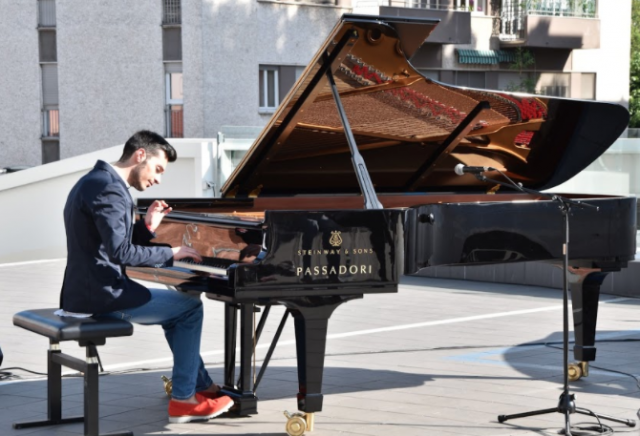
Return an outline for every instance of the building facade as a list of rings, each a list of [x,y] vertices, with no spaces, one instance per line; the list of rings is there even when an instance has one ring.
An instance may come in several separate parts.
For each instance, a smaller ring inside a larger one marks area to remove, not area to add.
[[[258,0],[94,0],[0,0],[0,58],[4,67],[0,81],[0,167],[43,164],[123,143],[134,131],[145,128],[163,133],[169,137],[213,138],[226,129],[264,126],[342,13],[352,13],[441,18],[441,23],[411,61],[424,75],[435,80],[469,87],[527,92],[575,98],[593,99],[628,104],[631,0],[443,0],[379,1],[372,0],[296,1]]]

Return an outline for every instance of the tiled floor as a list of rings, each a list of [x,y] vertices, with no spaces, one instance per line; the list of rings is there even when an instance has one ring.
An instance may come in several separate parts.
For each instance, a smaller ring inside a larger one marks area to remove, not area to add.
[[[339,307],[331,318],[324,377],[324,408],[315,418],[315,430],[308,435],[554,435],[564,427],[564,414],[552,413],[499,423],[496,416],[556,407],[563,382],[561,292],[551,289],[419,278],[405,278],[398,294],[370,295]],[[167,401],[160,376],[170,374],[171,357],[160,328],[136,326],[133,337],[114,339],[99,349],[106,374],[100,378],[101,432],[131,430],[137,435],[285,434],[284,410],[296,411],[297,378],[293,329],[290,323],[285,330],[259,388],[259,414],[248,418],[221,417],[205,423],[169,424],[166,415]],[[65,261],[59,260],[31,264],[0,266],[0,347],[5,355],[1,370],[16,376],[0,382],[0,435],[77,435],[83,432],[82,424],[13,430],[12,422],[46,418],[46,378],[29,371],[44,373],[48,340],[13,326],[12,314],[24,309],[56,306]],[[640,403],[640,390],[636,377],[640,376],[640,300],[603,295],[599,315],[598,358],[587,377],[570,385],[578,407],[624,419],[635,419]],[[205,362],[215,380],[222,381],[223,343],[222,305],[204,298],[206,317],[202,347]],[[70,371],[63,383],[64,413],[82,413],[82,380]],[[283,309],[275,307],[262,336],[271,339]],[[604,420],[615,432],[640,435],[639,427],[632,428]],[[64,352],[82,357],[82,350],[74,343],[63,343]],[[572,413],[571,424],[597,422],[591,417]],[[258,367],[268,344],[258,344]]]

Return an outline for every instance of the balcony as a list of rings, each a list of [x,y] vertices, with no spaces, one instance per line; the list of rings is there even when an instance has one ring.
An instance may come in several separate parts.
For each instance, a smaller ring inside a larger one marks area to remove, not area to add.
[[[500,40],[502,46],[513,46],[576,49],[592,49],[600,47],[600,21],[597,15],[597,0],[528,0],[524,1],[514,0],[503,0],[500,13]]]
[[[440,19],[440,23],[428,38],[426,42],[440,44],[468,44],[472,43],[471,34],[471,14],[485,15],[487,0],[370,0],[354,1],[353,13],[357,13],[386,16],[396,16],[422,18],[431,18]]]

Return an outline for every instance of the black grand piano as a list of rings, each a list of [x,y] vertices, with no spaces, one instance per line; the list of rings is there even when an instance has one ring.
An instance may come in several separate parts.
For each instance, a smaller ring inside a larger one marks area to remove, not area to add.
[[[432,81],[421,75],[408,61],[437,25],[435,20],[394,17],[344,15],[223,188],[221,198],[166,200],[174,208],[157,231],[155,243],[192,246],[205,256],[205,263],[176,262],[170,269],[128,268],[130,276],[168,285],[186,291],[198,291],[225,304],[225,391],[236,400],[235,412],[241,415],[257,414],[256,388],[275,344],[271,348],[256,380],[252,376],[252,356],[271,304],[287,307],[275,341],[289,313],[294,318],[299,378],[298,409],[310,415],[322,410],[322,380],[328,320],[338,305],[365,294],[397,292],[399,277],[430,266],[538,261],[558,262],[562,257],[563,229],[559,206],[547,197],[504,187],[509,179],[526,189],[545,190],[569,180],[605,152],[627,126],[627,109],[613,104],[461,88]],[[608,273],[624,267],[635,255],[636,199],[610,196],[567,196],[599,207],[572,210],[570,261],[576,359],[581,362],[593,361],[600,284]],[[455,166],[487,167],[484,181],[472,174],[455,174]],[[239,336],[240,366],[236,375],[236,344]],[[254,311],[263,311],[261,321],[254,327]],[[150,202],[142,199],[137,205],[142,214]]]

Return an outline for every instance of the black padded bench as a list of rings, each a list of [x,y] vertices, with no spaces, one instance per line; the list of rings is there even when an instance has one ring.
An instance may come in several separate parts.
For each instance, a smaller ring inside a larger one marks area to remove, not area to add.
[[[50,347],[47,354],[48,377],[47,382],[47,420],[12,424],[15,429],[42,426],[84,422],[84,436],[99,436],[99,359],[96,347],[106,343],[106,338],[133,335],[133,326],[129,321],[109,318],[84,318],[62,317],[53,314],[58,308],[21,311],[13,316],[14,325],[47,337],[50,341]],[[74,369],[84,374],[84,416],[62,418],[62,366]],[[79,359],[61,352],[59,342],[76,340],[80,346],[86,348],[86,360]],[[131,431],[110,433],[111,436],[134,436]]]

